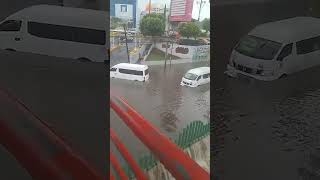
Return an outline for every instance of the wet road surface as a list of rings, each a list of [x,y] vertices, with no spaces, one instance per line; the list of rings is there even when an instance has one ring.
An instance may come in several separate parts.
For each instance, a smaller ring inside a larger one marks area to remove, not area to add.
[[[221,119],[215,116],[215,124],[224,124],[214,129],[221,132],[221,127],[224,127],[223,133],[216,133],[217,139],[224,139],[214,144],[215,149],[214,154],[217,171],[223,180],[231,180],[239,178],[250,180],[285,179],[298,180],[298,168],[302,168],[310,151],[319,148],[320,142],[320,130],[318,121],[320,116],[319,103],[320,97],[319,93],[320,87],[320,82],[318,78],[320,74],[320,68],[316,67],[302,72],[291,75],[286,78],[270,82],[266,82],[243,78],[236,79],[228,78],[221,73],[216,75],[219,80],[217,86],[219,88],[213,90],[214,95],[213,112],[220,115]]]
[[[150,77],[149,81],[145,83],[115,79],[111,79],[110,84],[110,88],[112,91],[125,98],[133,108],[147,119],[155,126],[159,128],[161,132],[172,138],[176,136],[178,132],[188,124],[193,121],[199,120],[205,122],[209,122],[210,88],[209,84],[193,88],[184,87],[180,86],[181,79],[187,70],[198,67],[204,66],[208,66],[208,62],[202,62],[198,63],[193,63],[179,64],[168,66],[164,73],[164,66],[160,65],[153,66],[149,66]],[[147,152],[149,152],[145,147],[111,109],[110,116],[110,126],[114,129],[133,156],[137,159]],[[116,151],[111,142],[111,148],[114,153]]]

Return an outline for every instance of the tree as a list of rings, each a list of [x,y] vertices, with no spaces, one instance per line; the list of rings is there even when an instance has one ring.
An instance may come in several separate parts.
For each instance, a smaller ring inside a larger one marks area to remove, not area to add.
[[[210,19],[206,18],[202,21],[202,30],[203,28],[206,32],[210,31]]]
[[[115,28],[119,27],[124,23],[123,20],[117,17],[111,17],[111,21],[110,26],[111,29],[117,29]]]
[[[159,14],[148,14],[143,17],[140,23],[140,32],[145,36],[161,36],[164,34],[165,28],[165,19],[163,15]]]
[[[199,27],[193,22],[189,22],[187,23],[181,23],[178,28],[179,34],[181,34],[183,36],[188,38],[193,37],[195,40],[200,35],[201,31]]]

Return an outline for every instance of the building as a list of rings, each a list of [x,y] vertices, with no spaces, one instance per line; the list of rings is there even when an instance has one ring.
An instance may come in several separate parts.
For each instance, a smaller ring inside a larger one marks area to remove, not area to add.
[[[170,19],[169,17],[170,22],[190,22],[192,19],[193,4],[194,0],[171,0],[170,9]]]
[[[137,0],[111,0],[110,3],[110,16],[113,17],[117,17],[122,19],[128,22],[130,28],[136,28],[137,24]]]

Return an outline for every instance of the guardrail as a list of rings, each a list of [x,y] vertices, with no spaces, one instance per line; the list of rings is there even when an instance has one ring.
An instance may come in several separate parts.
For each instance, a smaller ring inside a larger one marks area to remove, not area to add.
[[[210,178],[209,173],[207,172],[186,154],[175,144],[167,137],[163,134],[130,106],[123,98],[118,97],[111,94],[110,103],[111,107],[131,130],[152,152],[153,154],[175,178],[179,180],[190,179],[194,179],[209,180]],[[119,148],[121,144],[115,136],[115,132],[111,129],[110,134],[113,141],[122,154],[128,156],[126,159],[133,170],[138,180],[146,178],[142,174],[138,174],[143,170],[138,171],[137,165],[130,156],[125,147]]]
[[[194,144],[198,142],[202,139],[210,135],[210,123],[204,123],[201,121],[193,121],[182,130],[174,141],[176,145],[182,149],[186,149],[190,147]],[[149,154],[141,156],[138,160],[139,165],[143,170],[148,171],[157,166],[159,161],[156,159],[152,153]],[[124,169],[126,173],[130,178],[134,178],[134,174],[129,166],[124,166],[123,170]]]

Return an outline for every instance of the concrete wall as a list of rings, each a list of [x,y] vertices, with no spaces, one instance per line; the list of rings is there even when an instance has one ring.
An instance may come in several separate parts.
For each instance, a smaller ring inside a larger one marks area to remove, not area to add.
[[[172,55],[176,56],[180,58],[187,59],[192,59],[194,54],[195,54],[198,49],[203,49],[208,51],[210,49],[210,45],[196,46],[188,46],[176,44],[173,44],[173,48]],[[166,43],[164,42],[162,43],[157,43],[155,47],[160,50],[164,52],[166,52],[166,48],[165,47]],[[171,45],[169,42],[168,54],[171,54]]]

